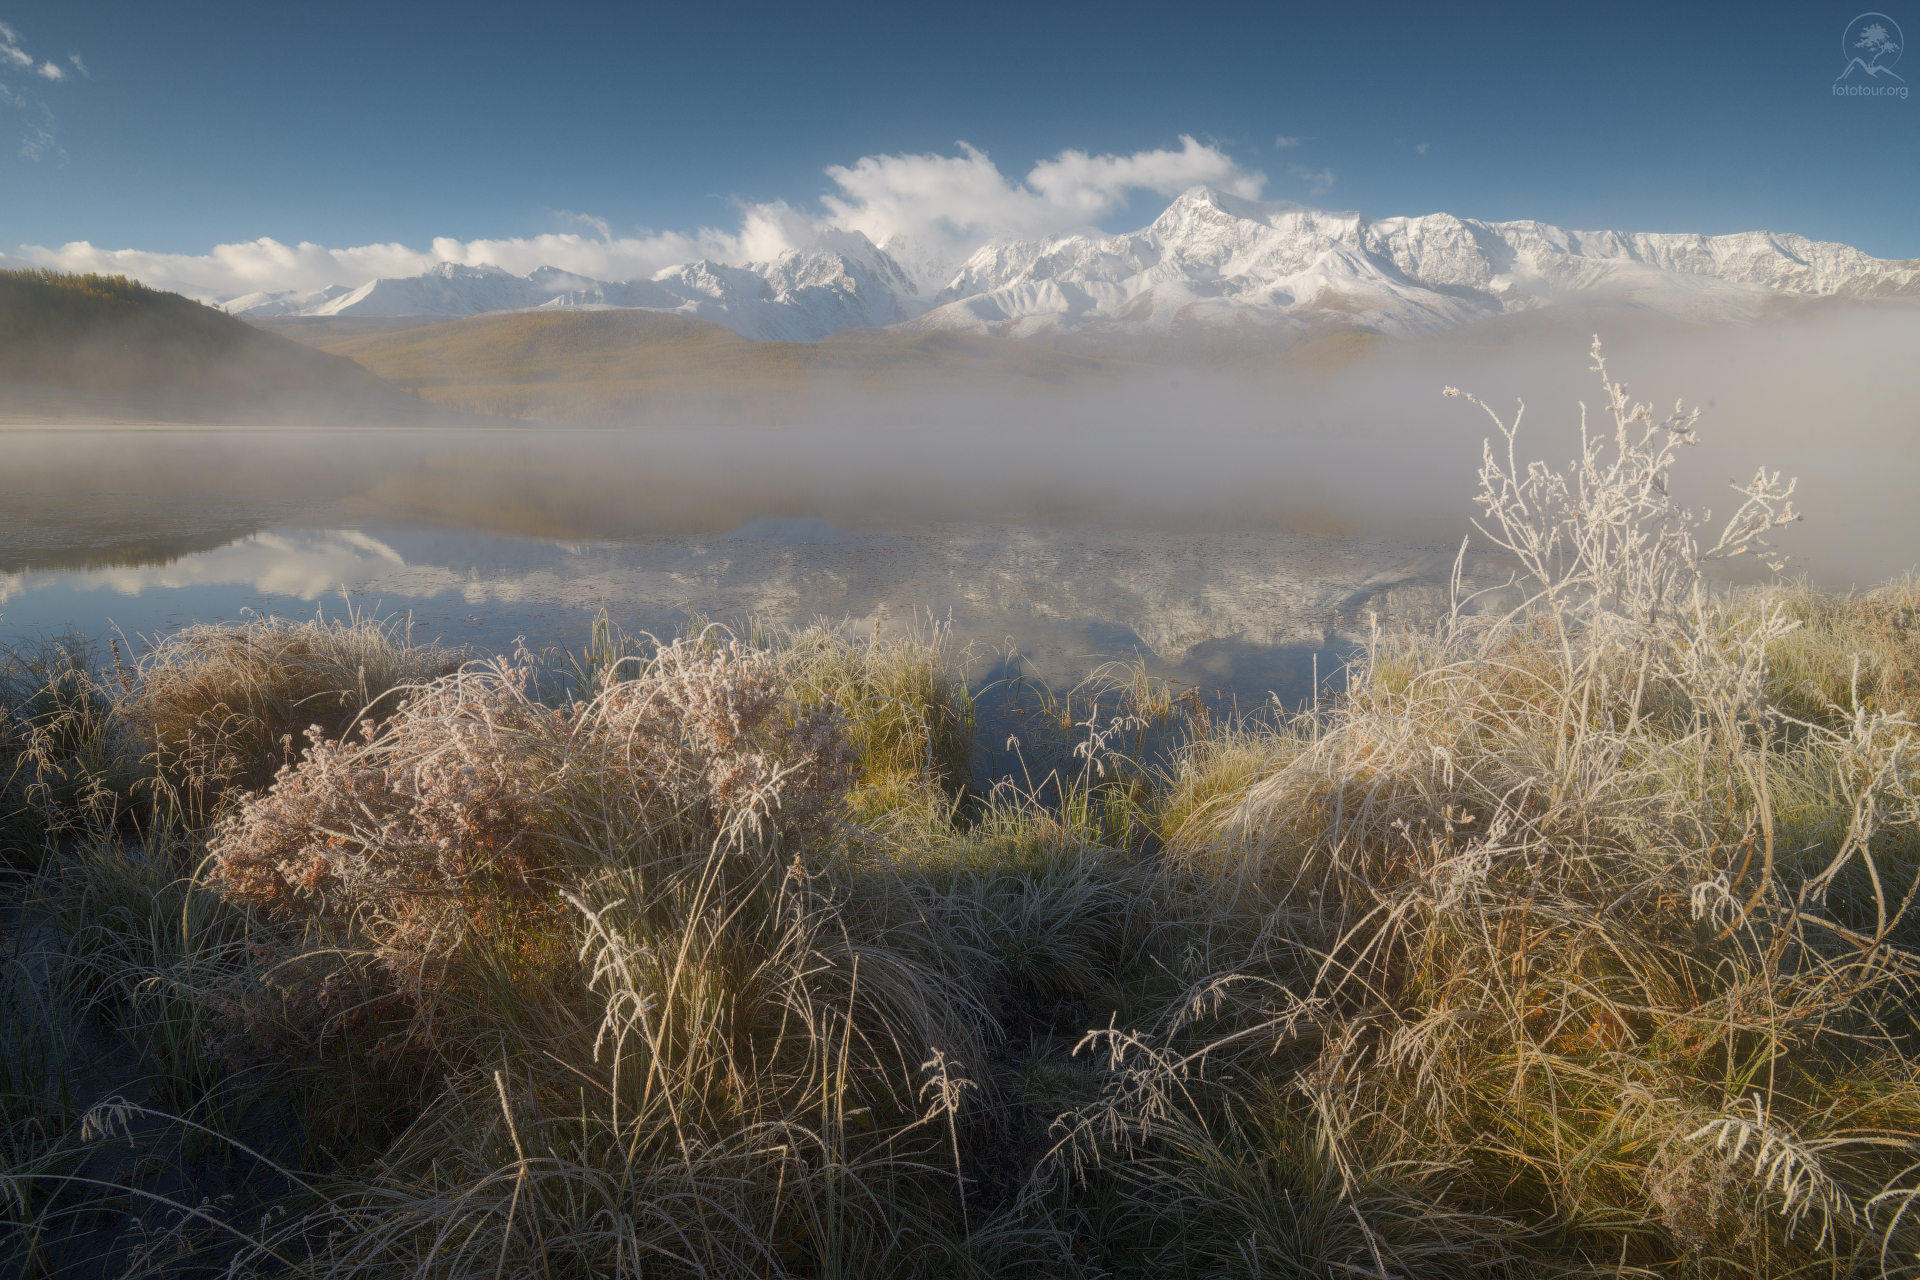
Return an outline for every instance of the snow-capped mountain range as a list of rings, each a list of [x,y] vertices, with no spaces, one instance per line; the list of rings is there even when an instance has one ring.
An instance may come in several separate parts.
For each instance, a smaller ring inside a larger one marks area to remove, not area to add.
[[[219,302],[240,316],[468,316],[502,311],[637,308],[711,319],[755,340],[815,341],[846,327],[956,330],[1026,338],[1063,331],[1157,333],[1194,328],[1265,326],[1278,331],[1334,323],[1411,336],[1463,325],[1490,316],[1571,301],[1608,302],[1701,323],[1748,320],[1779,296],[1920,299],[1920,260],[1880,260],[1848,246],[1764,231],[1722,235],[1570,231],[1534,221],[1490,223],[1445,214],[1381,219],[1281,202],[1256,202],[1197,187],[1182,195],[1148,227],[1133,233],[992,242],[976,252],[939,288],[935,255],[896,240],[880,248],[859,232],[830,230],[773,260],[734,266],[703,260],[668,268],[648,279],[606,283],[545,266],[519,277],[496,267],[442,263],[422,275],[309,292],[255,293]]]
[[[442,262],[420,276],[375,279],[353,289],[336,286],[313,292],[256,293],[219,301],[224,310],[243,317],[444,315],[454,317],[523,310],[587,310],[625,308],[664,311],[716,321],[754,340],[815,341],[841,328],[887,326],[926,309],[913,303],[917,289],[897,264],[861,233],[829,230],[804,250],[789,250],[770,262],[733,266],[702,260],[671,267],[649,279],[614,282],[600,281],[543,266],[521,277],[494,266],[468,266]]]

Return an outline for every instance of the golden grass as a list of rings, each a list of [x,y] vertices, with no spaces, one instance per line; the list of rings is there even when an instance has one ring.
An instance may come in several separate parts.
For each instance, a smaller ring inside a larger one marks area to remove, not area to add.
[[[1774,597],[1799,626],[1776,646],[1772,659],[1781,705],[1807,718],[1825,718],[1833,707],[1850,707],[1857,701],[1866,708],[1920,716],[1920,580],[1910,576],[1867,593],[1837,598],[1822,596],[1804,585],[1776,592]]]
[[[113,711],[118,690],[98,678],[92,646],[81,637],[67,636],[34,647],[11,649],[0,655],[0,868],[34,867],[72,828],[111,817],[132,782],[131,765],[124,720]]]
[[[855,819],[871,825],[908,813],[923,821],[946,821],[971,789],[974,724],[973,702],[964,682],[955,678],[956,659],[949,629],[930,620],[887,642],[864,641],[847,629],[819,625],[782,637],[780,645],[790,689],[800,706],[835,705],[849,717],[850,735],[861,754],[860,780],[848,799]]]
[[[1118,1270],[1208,1272],[1236,1257],[1281,1269],[1407,1274],[1613,1272],[1684,1275],[1906,1274],[1920,1259],[1920,1232],[1905,1210],[1920,1192],[1920,1057],[1914,1054],[1920,855],[1920,729],[1886,695],[1898,686],[1899,638],[1881,634],[1889,607],[1765,591],[1718,600],[1704,594],[1699,565],[1716,548],[1747,547],[1785,518],[1788,488],[1763,472],[1717,543],[1668,497],[1663,476],[1693,419],[1655,421],[1608,382],[1615,436],[1590,435],[1576,482],[1486,452],[1481,500],[1487,526],[1527,569],[1528,606],[1505,616],[1455,612],[1435,635],[1374,643],[1325,717],[1200,743],[1177,764],[1163,817],[1170,914],[1186,944],[1181,983],[1149,1018],[1092,1029],[1082,1042],[1110,1071],[1101,1097],[1062,1116],[1040,1182],[1105,1190]],[[1872,680],[1823,700],[1864,649]]]
[[[1779,848],[1774,896],[1846,843],[1853,782],[1838,737],[1731,741],[1698,732],[1684,687],[1640,690],[1637,719],[1620,706],[1631,656],[1607,658],[1571,742],[1555,759],[1565,669],[1554,629],[1536,626],[1488,642],[1382,644],[1318,722],[1205,727],[1149,788],[1143,825],[1110,822],[1090,759],[1047,796],[1005,790],[954,806],[968,764],[967,700],[940,632],[879,641],[831,627],[764,637],[740,651],[709,630],[676,657],[605,634],[548,707],[526,674],[481,667],[431,683],[373,742],[311,757],[315,810],[289,784],[228,822],[213,865],[194,872],[195,842],[133,858],[104,843],[51,862],[37,892],[64,940],[51,968],[138,1039],[164,1106],[192,1115],[268,1089],[351,1175],[287,1200],[281,1225],[236,1236],[191,1217],[168,1238],[208,1256],[283,1257],[334,1276],[646,1268],[667,1275],[1205,1274],[1254,1265],[1306,1274],[1538,1274],[1629,1269],[1676,1275],[1876,1274],[1881,1244],[1908,1258],[1906,1151],[1920,1133],[1920,1074],[1896,1048],[1912,1023],[1904,922],[1870,956],[1812,916],[1857,934],[1874,927],[1873,884],[1853,873],[1783,916],[1769,896],[1720,937],[1756,867],[1755,792],[1737,756],[1762,751]],[[774,761],[808,714],[842,726],[854,773],[815,827],[765,824],[790,806],[748,789],[695,723],[724,726],[761,724],[727,749]],[[6,1119],[20,1135],[0,1176],[51,1240],[92,1200],[54,1181],[86,1156],[78,1104],[17,1086]],[[1767,685],[1774,699],[1875,641],[1876,612],[1798,593],[1826,622]],[[1920,870],[1920,846],[1894,814],[1867,849],[1896,897]],[[203,636],[183,654],[235,683],[214,705],[240,706],[262,678]],[[13,1075],[68,1054],[59,1018],[9,1042]],[[1141,682],[1104,730],[1181,710]],[[100,1113],[187,1159],[163,1113]],[[1767,610],[1758,594],[1715,607],[1730,634]],[[670,689],[678,720],[617,728]],[[56,995],[28,980],[9,988],[16,1018]]]
[[[487,315],[389,332],[346,336],[287,329],[288,335],[352,359],[386,380],[448,407],[512,417],[588,422],[673,419],[694,410],[759,418],[793,412],[792,396],[856,389],[877,392],[978,389],[984,384],[1011,390],[1083,387],[1126,368],[1116,362],[1058,352],[1016,341],[952,333],[898,334],[850,329],[818,343],[752,342],[713,322],[643,311]]]
[[[385,721],[397,708],[406,688],[449,673],[464,657],[454,651],[411,643],[407,619],[366,620],[351,618],[298,623],[269,618],[244,626],[194,625],[164,638],[131,669],[120,672],[124,719],[137,750],[151,763],[155,779],[205,823],[230,793],[262,790],[282,766],[293,763],[313,732],[328,740],[349,736],[364,720]]]

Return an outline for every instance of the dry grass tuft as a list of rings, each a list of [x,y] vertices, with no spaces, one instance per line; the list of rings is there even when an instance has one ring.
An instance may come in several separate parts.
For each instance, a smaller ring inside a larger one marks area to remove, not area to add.
[[[240,626],[194,625],[164,638],[120,679],[126,723],[151,769],[199,822],[210,818],[229,796],[265,788],[315,726],[324,738],[340,739],[366,718],[384,719],[393,712],[402,689],[446,674],[459,665],[463,655],[439,647],[412,644],[406,619],[351,618],[294,622],[266,617]]]
[[[72,829],[111,820],[126,798],[133,780],[125,724],[116,713],[114,689],[96,677],[91,649],[83,639],[69,636],[29,649],[13,649],[0,658],[0,861],[18,868],[35,866]]]
[[[1398,645],[1377,641],[1325,722],[1251,734],[1190,752],[1172,789],[1169,873],[1194,895],[1190,978],[1149,1032],[1114,1027],[1086,1039],[1108,1062],[1106,1094],[1062,1120],[1054,1176],[1109,1184],[1127,1224],[1191,1266],[1203,1241],[1250,1229],[1248,1249],[1261,1249],[1260,1211],[1180,1195],[1224,1162],[1241,1171],[1283,1137],[1356,1215],[1359,1233],[1319,1265],[1410,1272],[1503,1266],[1640,1267],[1693,1274],[1783,1274],[1814,1266],[1847,1274],[1915,1261],[1914,1226],[1886,1210],[1913,1195],[1920,1070],[1908,1055],[1917,964],[1911,953],[1920,741],[1905,716],[1853,699],[1803,721],[1779,697],[1805,687],[1769,664],[1795,627],[1779,597],[1708,598],[1700,564],[1749,547],[1789,515],[1787,487],[1761,472],[1729,526],[1710,538],[1665,494],[1665,473],[1693,418],[1658,421],[1606,381],[1614,432],[1590,441],[1575,478],[1517,464],[1488,450],[1481,499],[1491,537],[1525,565],[1528,599],[1507,615],[1456,614],[1439,636]],[[1843,623],[1801,648],[1801,671],[1834,671],[1833,641],[1858,635]]]
[[[971,696],[954,669],[965,666],[965,656],[954,652],[950,628],[931,620],[891,639],[856,637],[848,627],[819,624],[778,638],[779,659],[790,687],[801,705],[832,704],[847,715],[849,736],[860,756],[859,780],[850,797],[851,814],[869,825],[908,814],[922,823],[949,821],[956,806],[964,803],[972,788],[975,717]]]
[[[1920,716],[1920,578],[1910,576],[1863,595],[1824,597],[1802,584],[1769,595],[1797,627],[1775,646],[1770,656],[1770,674],[1779,706],[1800,718],[1829,721],[1832,710],[1860,705],[1874,711]]]

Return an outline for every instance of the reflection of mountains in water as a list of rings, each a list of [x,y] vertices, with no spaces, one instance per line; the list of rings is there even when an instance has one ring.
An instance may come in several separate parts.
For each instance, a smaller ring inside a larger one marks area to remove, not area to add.
[[[848,529],[815,519],[760,519],[726,534],[645,538],[626,542],[553,541],[415,525],[323,530],[278,527],[220,543],[212,532],[155,541],[199,553],[144,569],[134,554],[107,561],[99,548],[74,552],[66,562],[124,596],[227,584],[237,597],[259,592],[312,602],[342,587],[391,609],[536,618],[544,611],[610,611],[624,626],[660,632],[695,612],[716,618],[798,624],[822,617],[905,627],[911,617],[951,619],[958,637],[994,647],[1009,642],[1063,673],[1097,652],[1112,656],[1139,646],[1164,665],[1237,668],[1256,649],[1334,647],[1365,638],[1374,614],[1394,626],[1424,622],[1444,609],[1452,556],[1446,551],[1386,540],[1332,540],[1278,532],[1184,533],[1126,528],[940,525],[909,531]]]
[[[137,569],[170,566],[183,559],[223,548],[260,530],[264,520],[213,513],[186,529],[155,530],[153,521],[135,510],[77,522],[70,512],[61,512],[63,526],[56,534],[40,512],[10,507],[0,514],[0,573]]]
[[[118,568],[162,567],[174,564],[185,557],[229,545],[248,535],[252,530],[242,529],[229,532],[156,539],[145,539],[95,548],[69,551],[31,561],[0,550],[0,573],[17,573],[29,570],[72,570],[87,571]]]
[[[930,610],[977,638],[1032,635],[1088,624],[1121,625],[1156,655],[1175,662],[1205,642],[1227,640],[1258,646],[1319,646],[1364,637],[1369,609],[1413,621],[1442,607],[1450,556],[1427,548],[1377,540],[1339,542],[1281,533],[1209,534],[1019,527],[948,526],[912,531],[865,532],[807,521],[768,520],[720,536],[655,538],[627,544],[556,543],[421,530],[368,530],[407,562],[377,569],[363,589],[407,598],[457,592],[471,605],[507,603],[592,608],[603,603],[643,625],[688,608],[715,617],[799,623],[816,617],[882,619]]]

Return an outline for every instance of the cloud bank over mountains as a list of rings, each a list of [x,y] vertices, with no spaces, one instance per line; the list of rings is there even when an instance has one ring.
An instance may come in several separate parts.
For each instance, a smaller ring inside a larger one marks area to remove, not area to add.
[[[1071,150],[1033,167],[1023,183],[1007,181],[985,153],[963,143],[958,158],[934,155],[865,157],[851,167],[833,166],[826,171],[845,194],[823,199],[832,226],[861,232],[893,256],[928,293],[947,285],[963,262],[984,245],[995,240],[1038,240],[1074,234],[1097,234],[1097,224],[1127,208],[1129,195],[1139,190],[1170,198],[1194,186],[1206,186],[1248,199],[1259,199],[1267,180],[1263,173],[1245,170],[1223,152],[1183,134],[1180,149],[1097,156]]]
[[[593,230],[496,239],[435,238],[424,249],[395,242],[336,248],[307,242],[289,245],[270,238],[217,246],[205,254],[168,254],[132,248],[108,249],[81,240],[54,247],[27,244],[0,264],[130,275],[152,286],[213,300],[258,292],[307,291],[379,278],[420,276],[442,262],[524,275],[544,266],[595,280],[640,280],[680,264],[701,260],[730,265],[772,261],[788,250],[812,250],[832,230],[857,230],[890,252],[921,289],[935,293],[980,246],[997,239],[1037,239],[1096,232],[1099,222],[1123,210],[1138,191],[1169,197],[1198,184],[1257,200],[1267,183],[1264,174],[1246,169],[1219,148],[1182,135],[1180,147],[1106,156],[1070,150],[1035,165],[1021,181],[1005,176],[986,153],[961,142],[959,155],[881,155],[826,170],[837,187],[814,211],[782,201],[736,204],[737,226],[684,232],[645,230],[617,236],[603,219],[579,213],[561,216]]]

